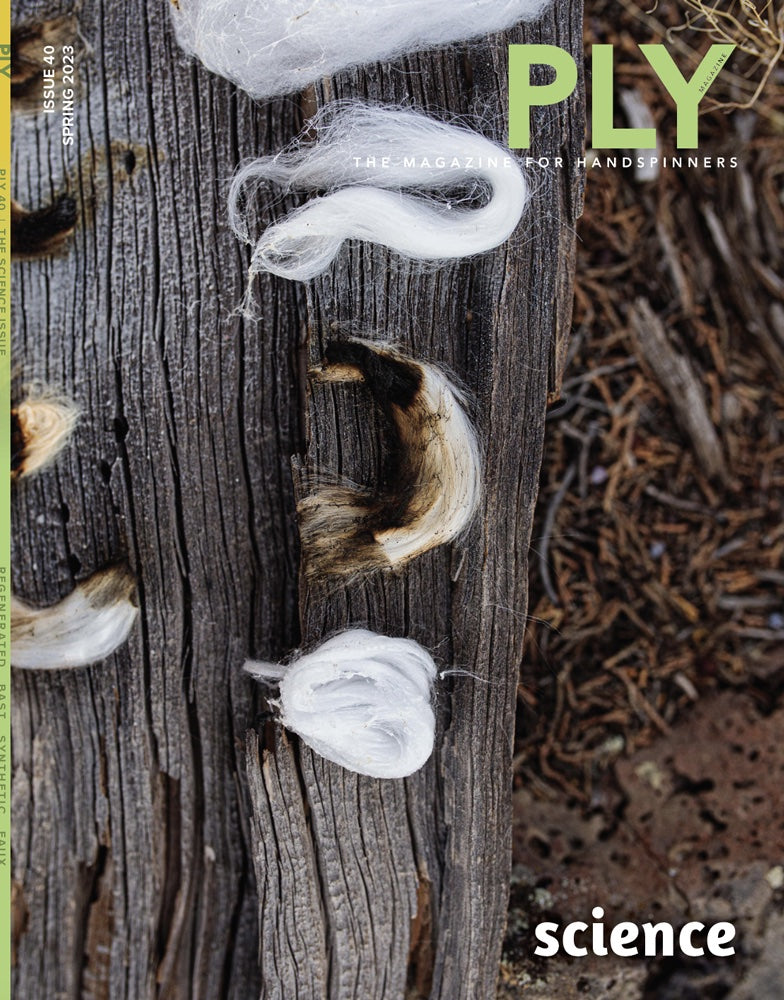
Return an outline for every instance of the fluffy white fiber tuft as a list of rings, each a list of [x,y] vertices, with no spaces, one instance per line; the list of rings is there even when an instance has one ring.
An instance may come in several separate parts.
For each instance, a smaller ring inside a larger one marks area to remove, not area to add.
[[[470,256],[497,247],[514,232],[530,196],[520,165],[509,151],[477,133],[409,110],[343,102],[328,106],[310,123],[317,133],[317,142],[250,162],[239,170],[229,192],[229,221],[238,237],[255,245],[249,275],[265,271],[290,279],[308,280],[326,269],[346,239],[364,240],[385,246],[404,256],[428,262]],[[328,191],[326,195],[311,200],[265,230],[256,242],[251,236],[244,210],[249,198],[266,182],[291,190]],[[457,193],[452,201],[434,199],[426,192]]]
[[[45,608],[35,608],[15,597],[11,597],[11,664],[15,667],[29,669],[57,669],[87,666],[105,658],[125,641],[138,614],[135,597],[135,579],[126,567],[117,565],[98,572],[78,585],[68,596],[56,604]]]
[[[26,387],[27,396],[12,412],[12,478],[21,478],[39,472],[53,461],[69,440],[79,416],[79,408],[69,399],[59,395],[47,387],[38,384]]]
[[[387,637],[362,629],[352,629],[329,639],[310,654],[303,655],[282,671],[278,666],[248,660],[244,669],[260,682],[279,683],[281,722],[319,754],[349,770],[378,778],[402,778],[420,769],[433,752],[435,719],[431,703],[432,687],[436,677],[436,667],[430,654],[414,640]]]
[[[359,378],[366,383],[390,425],[385,439],[386,471],[383,480],[373,492],[341,483],[316,482],[316,489],[299,502],[300,536],[307,575],[350,574],[400,566],[428,550],[456,539],[467,527],[477,511],[482,494],[480,449],[476,433],[466,412],[464,397],[439,367],[407,357],[389,345],[354,339],[332,342],[327,349],[326,364],[315,372],[317,380],[340,381]]]
[[[229,79],[255,97],[262,98],[294,92],[323,77],[357,65],[392,59],[404,53],[468,39],[507,28],[519,21],[537,19],[549,4],[547,0],[358,0],[179,0],[171,5],[177,39],[184,51],[197,57],[211,71]]]

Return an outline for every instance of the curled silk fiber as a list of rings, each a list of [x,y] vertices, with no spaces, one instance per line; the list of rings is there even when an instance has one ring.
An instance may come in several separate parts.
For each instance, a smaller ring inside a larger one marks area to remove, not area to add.
[[[88,666],[106,658],[125,641],[138,614],[135,598],[135,579],[126,566],[116,565],[97,572],[79,584],[66,598],[49,607],[35,608],[15,596],[11,597],[11,664],[15,667],[29,669],[58,669]]]
[[[300,535],[306,574],[310,576],[345,575],[401,566],[416,556],[459,537],[473,519],[481,498],[481,455],[476,433],[467,415],[463,395],[437,366],[410,358],[389,345],[354,339],[329,343],[324,364],[311,374],[317,382],[363,381],[384,414],[388,428],[384,441],[385,469],[381,480],[373,490],[315,477],[312,492],[299,502]]]
[[[412,111],[353,103],[329,105],[311,123],[318,141],[248,163],[234,177],[229,194],[229,223],[238,236],[254,246],[249,275],[265,271],[290,279],[307,280],[326,270],[345,240],[363,240],[386,246],[406,257],[427,261],[466,257],[492,249],[506,240],[518,225],[530,195],[521,167],[508,150],[475,132]],[[262,184],[274,184],[289,190],[329,192],[306,203],[266,229],[256,241],[250,234],[246,213],[248,201]]]
[[[280,697],[277,701],[283,726],[298,734],[315,752],[349,770],[376,778],[403,778],[420,769],[431,755],[434,743],[435,719],[431,703],[432,687],[436,677],[436,667],[430,654],[414,640],[382,636],[364,629],[352,629],[333,637],[309,654],[303,655],[286,667],[248,660],[244,670],[263,683],[279,683]]]
[[[353,66],[392,59],[405,53],[465,40],[507,28],[519,21],[537,19],[549,4],[549,0],[413,0],[233,0],[177,0],[171,6],[178,44],[189,54],[198,58],[209,70],[229,79],[258,99],[295,92],[323,77]]]

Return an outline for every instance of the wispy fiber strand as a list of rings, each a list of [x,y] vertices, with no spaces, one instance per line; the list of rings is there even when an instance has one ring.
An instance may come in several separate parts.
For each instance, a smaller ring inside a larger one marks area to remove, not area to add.
[[[250,162],[237,172],[229,193],[229,223],[240,238],[254,247],[249,276],[265,271],[290,279],[307,280],[326,270],[346,240],[363,240],[386,246],[404,256],[425,261],[437,261],[474,255],[495,248],[507,239],[519,223],[529,198],[529,189],[517,160],[505,149],[480,134],[463,127],[445,123],[413,111],[354,103],[329,105],[311,123],[317,137],[313,144],[297,144],[287,151]],[[260,186],[272,184],[289,191],[328,192],[305,203],[255,237],[251,235],[249,208]]]

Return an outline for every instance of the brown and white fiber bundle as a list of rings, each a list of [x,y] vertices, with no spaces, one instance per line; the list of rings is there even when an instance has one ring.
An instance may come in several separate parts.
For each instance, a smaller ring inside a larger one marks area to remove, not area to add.
[[[327,349],[325,363],[314,375],[318,381],[363,380],[387,419],[385,471],[381,482],[371,490],[344,483],[316,479],[312,492],[299,503],[300,534],[306,573],[311,576],[359,573],[374,569],[399,567],[428,550],[456,539],[469,526],[481,498],[481,457],[477,436],[466,411],[465,398],[439,367],[407,357],[391,346],[356,339],[332,342]]]

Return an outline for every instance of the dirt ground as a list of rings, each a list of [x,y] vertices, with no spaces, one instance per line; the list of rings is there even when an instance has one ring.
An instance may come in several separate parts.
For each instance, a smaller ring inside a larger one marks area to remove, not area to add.
[[[519,693],[516,762],[514,879],[500,996],[556,999],[593,996],[633,1000],[780,1000],[784,995],[784,434],[784,70],[776,57],[776,37],[784,50],[784,13],[781,4],[767,7],[759,25],[730,0],[717,6],[735,14],[744,50],[737,50],[708,95],[713,101],[746,104],[765,80],[754,106],[715,109],[701,116],[699,158],[712,157],[710,166],[667,168],[645,180],[632,169],[589,168],[579,254],[572,347],[561,398],[551,406],[531,570],[531,622]],[[696,14],[685,0],[653,6],[607,0],[586,10],[586,43],[615,45],[616,124],[642,126],[646,111],[659,130],[661,156],[675,155],[675,107],[636,48],[640,42],[664,42],[682,67],[693,66],[716,36],[703,16],[687,31],[675,31]],[[731,921],[737,926],[737,955],[730,959],[536,959],[532,930],[540,920],[588,920],[595,905],[603,905],[610,926],[622,920]],[[738,157],[735,168],[716,166],[717,157]]]

